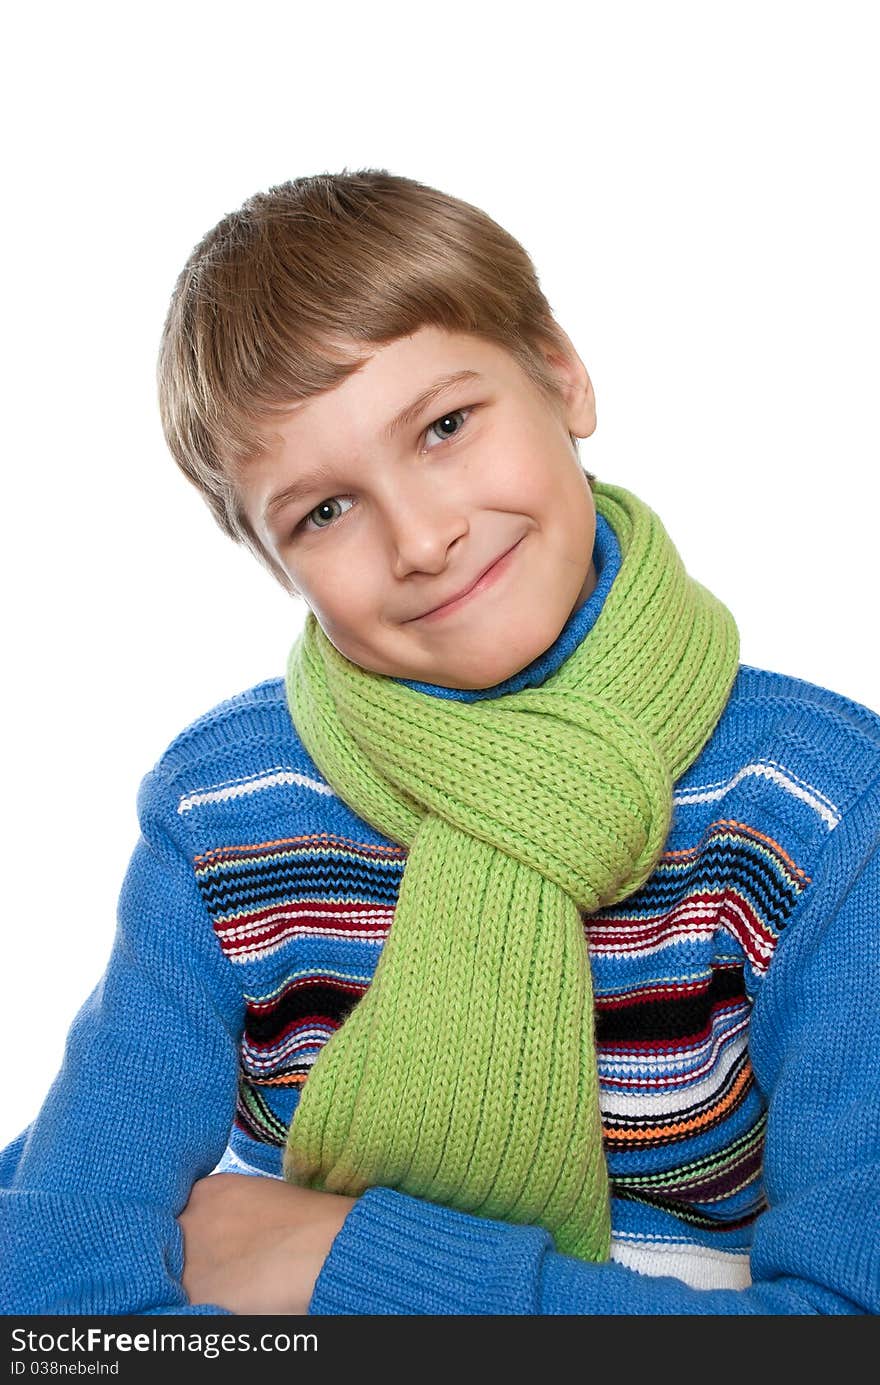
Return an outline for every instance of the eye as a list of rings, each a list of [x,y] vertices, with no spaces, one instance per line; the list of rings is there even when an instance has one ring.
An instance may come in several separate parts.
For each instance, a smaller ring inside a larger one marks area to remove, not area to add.
[[[426,441],[433,431],[441,442],[455,437],[462,429],[471,409],[459,409],[447,413],[432,422],[426,431]],[[449,425],[454,425],[457,420],[463,420],[460,424],[450,429]],[[429,445],[428,450],[432,450]]]
[[[313,533],[332,527],[340,515],[337,511],[334,515],[333,510],[342,503],[352,503],[348,497],[329,497],[315,507],[295,526],[294,536],[300,532]],[[473,409],[465,408],[451,411],[441,416],[430,424],[425,434],[427,450],[434,450],[427,443],[427,438],[433,433],[441,443],[455,438],[465,425]]]
[[[306,532],[312,532],[330,527],[339,515],[332,513],[334,507],[338,507],[342,503],[352,503],[345,497],[330,497],[315,507],[297,524],[297,529],[301,529]],[[314,529],[310,527],[310,523],[314,518],[315,524]]]

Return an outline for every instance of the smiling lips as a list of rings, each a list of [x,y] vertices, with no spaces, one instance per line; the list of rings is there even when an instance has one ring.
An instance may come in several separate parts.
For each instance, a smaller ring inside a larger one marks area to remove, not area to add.
[[[513,555],[523,540],[519,540],[481,572],[471,585],[447,601],[404,623],[412,623],[416,621],[440,618],[460,607],[472,596],[488,588],[507,570]]]

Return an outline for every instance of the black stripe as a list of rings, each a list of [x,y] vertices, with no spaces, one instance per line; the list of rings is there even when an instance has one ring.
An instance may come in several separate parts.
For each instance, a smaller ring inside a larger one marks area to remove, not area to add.
[[[745,838],[735,836],[733,842],[716,839],[706,844],[687,867],[661,862],[641,890],[621,907],[612,906],[593,917],[613,919],[630,907],[646,917],[667,912],[691,895],[731,888],[742,894],[767,926],[778,932],[782,929],[805,887],[805,882],[790,879],[779,863],[777,868]]]
[[[271,1010],[257,1014],[248,1014],[245,1029],[248,1039],[254,1043],[263,1045],[273,1043],[290,1024],[308,1017],[330,1021],[339,1026],[361,998],[362,991],[352,992],[330,982],[317,982],[296,987],[282,996]]]
[[[604,1044],[639,1041],[681,1040],[697,1036],[709,1027],[713,1011],[719,1004],[746,998],[742,965],[714,970],[703,990],[697,993],[690,992],[679,997],[639,1000],[637,995],[624,1004],[603,1010],[601,998],[596,999],[597,1025],[597,1043]]]
[[[731,1231],[741,1229],[752,1224],[766,1208],[766,1202],[760,1192],[756,1193],[756,1202],[731,1218],[716,1217],[692,1205],[683,1205],[657,1195],[646,1193],[636,1193],[617,1187],[611,1179],[611,1195],[623,1201],[638,1203],[667,1212],[687,1224],[704,1230]]]
[[[315,899],[320,902],[331,900],[350,900],[358,903],[393,905],[396,901],[402,875],[402,865],[371,864],[367,865],[304,861],[281,865],[277,862],[243,868],[227,869],[222,873],[199,877],[199,887],[210,914],[214,917],[234,909],[251,910],[284,903],[294,904],[304,900]]]

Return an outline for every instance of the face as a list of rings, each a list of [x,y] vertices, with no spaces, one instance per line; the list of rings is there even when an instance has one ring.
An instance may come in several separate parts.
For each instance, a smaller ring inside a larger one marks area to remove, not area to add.
[[[596,424],[590,377],[563,333],[559,354],[546,357],[559,383],[560,399],[549,400],[504,349],[474,336],[427,327],[359,357],[364,363],[342,384],[293,408],[273,434],[273,448],[249,464],[239,482],[239,494],[253,529],[308,604],[330,641],[348,659],[373,672],[461,689],[488,688],[517,672],[545,651],[597,584],[592,558],[596,519],[593,498],[570,438],[589,436]]]

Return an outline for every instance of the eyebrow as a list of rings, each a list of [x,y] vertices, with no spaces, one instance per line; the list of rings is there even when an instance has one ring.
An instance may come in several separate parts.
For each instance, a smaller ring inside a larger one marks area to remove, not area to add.
[[[420,416],[434,399],[453,386],[468,382],[475,382],[482,378],[477,371],[466,369],[438,377],[415,398],[400,410],[384,429],[382,436],[390,442],[400,430]],[[313,473],[302,476],[269,499],[263,511],[263,520],[272,518],[285,506],[305,494],[312,492],[328,474],[325,467]]]
[[[384,434],[387,440],[392,440],[397,432],[418,417],[427,406],[448,388],[469,381],[476,381],[481,378],[478,372],[468,369],[439,377],[398,413],[385,429]]]

